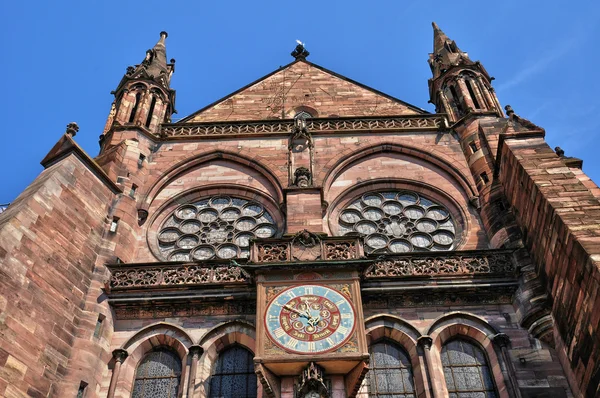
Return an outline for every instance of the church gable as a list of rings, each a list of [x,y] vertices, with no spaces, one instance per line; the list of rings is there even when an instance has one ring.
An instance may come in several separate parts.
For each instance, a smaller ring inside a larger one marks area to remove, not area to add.
[[[292,118],[298,111],[305,110],[315,117],[361,117],[395,115],[411,115],[427,113],[424,110],[382,93],[304,60],[299,60],[257,81],[185,118],[180,122],[210,122],[221,121],[279,119]]]

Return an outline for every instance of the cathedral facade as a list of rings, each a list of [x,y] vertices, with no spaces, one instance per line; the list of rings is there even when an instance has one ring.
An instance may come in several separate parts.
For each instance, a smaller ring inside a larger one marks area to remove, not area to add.
[[[434,25],[434,47],[429,55],[431,113],[310,62],[308,50],[300,43],[291,54],[294,61],[172,124],[176,94],[170,83],[176,64],[166,56],[166,31],[140,64],[128,68],[117,88],[96,158],[89,157],[74,141],[80,127],[73,122],[42,162],[45,170],[18,198],[0,213],[0,397],[154,398],[351,397],[503,398],[508,397],[600,397],[600,293],[600,190],[581,170],[582,162],[546,145],[543,129],[500,104],[487,71]]]

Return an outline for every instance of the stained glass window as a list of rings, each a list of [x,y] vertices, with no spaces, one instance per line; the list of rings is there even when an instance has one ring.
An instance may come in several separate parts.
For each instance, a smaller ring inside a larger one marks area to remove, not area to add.
[[[177,354],[166,348],[158,348],[146,355],[142,360],[137,368],[135,381],[133,389],[132,398],[174,398],[178,397],[179,386],[182,367],[181,361]]]
[[[277,227],[273,218],[260,203],[240,198],[225,196],[215,196],[196,202],[180,206],[166,219],[158,233],[158,243],[160,255],[163,260],[180,261],[241,258],[247,258],[249,254],[249,240],[256,238],[266,238],[273,237],[277,232]]]
[[[234,346],[227,349],[220,354],[214,367],[210,382],[209,398],[253,398],[257,397],[257,378],[254,372],[253,359],[253,354],[244,348],[239,346]]]
[[[442,349],[441,356],[446,383],[450,398],[496,398],[497,395],[490,368],[485,354],[481,348],[465,340],[457,339],[449,342],[444,345]]]
[[[369,376],[367,381],[369,394],[370,397],[379,397],[390,398],[394,397],[409,398],[415,398],[415,393],[411,361],[405,351],[395,344],[388,341],[383,341],[370,346],[370,367]]]
[[[455,245],[456,226],[450,212],[443,206],[415,192],[407,191],[388,191],[384,192],[370,192],[351,202],[339,215],[337,233],[339,235],[358,233],[364,236],[365,248],[367,252],[401,253],[416,251],[435,251],[452,250]]]

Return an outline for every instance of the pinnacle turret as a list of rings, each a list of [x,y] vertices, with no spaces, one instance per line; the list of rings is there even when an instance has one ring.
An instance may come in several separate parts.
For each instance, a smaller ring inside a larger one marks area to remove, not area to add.
[[[122,85],[128,81],[135,80],[152,80],[157,83],[165,89],[169,90],[170,80],[175,68],[175,60],[171,59],[167,64],[166,46],[165,42],[168,35],[166,31],[161,31],[159,40],[152,49],[147,50],[145,57],[139,65],[129,66],[125,75],[119,86],[115,91],[119,91]]]

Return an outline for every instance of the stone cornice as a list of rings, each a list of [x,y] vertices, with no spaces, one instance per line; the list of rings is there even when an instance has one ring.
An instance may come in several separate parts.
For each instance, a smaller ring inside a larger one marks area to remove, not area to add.
[[[307,119],[307,128],[312,135],[364,132],[402,132],[425,131],[437,132],[448,128],[446,114],[433,114],[431,115],[409,115],[366,117],[320,118]],[[159,136],[166,141],[177,140],[224,137],[265,136],[289,135],[293,129],[294,123],[293,119],[276,120],[219,122],[162,124]]]

